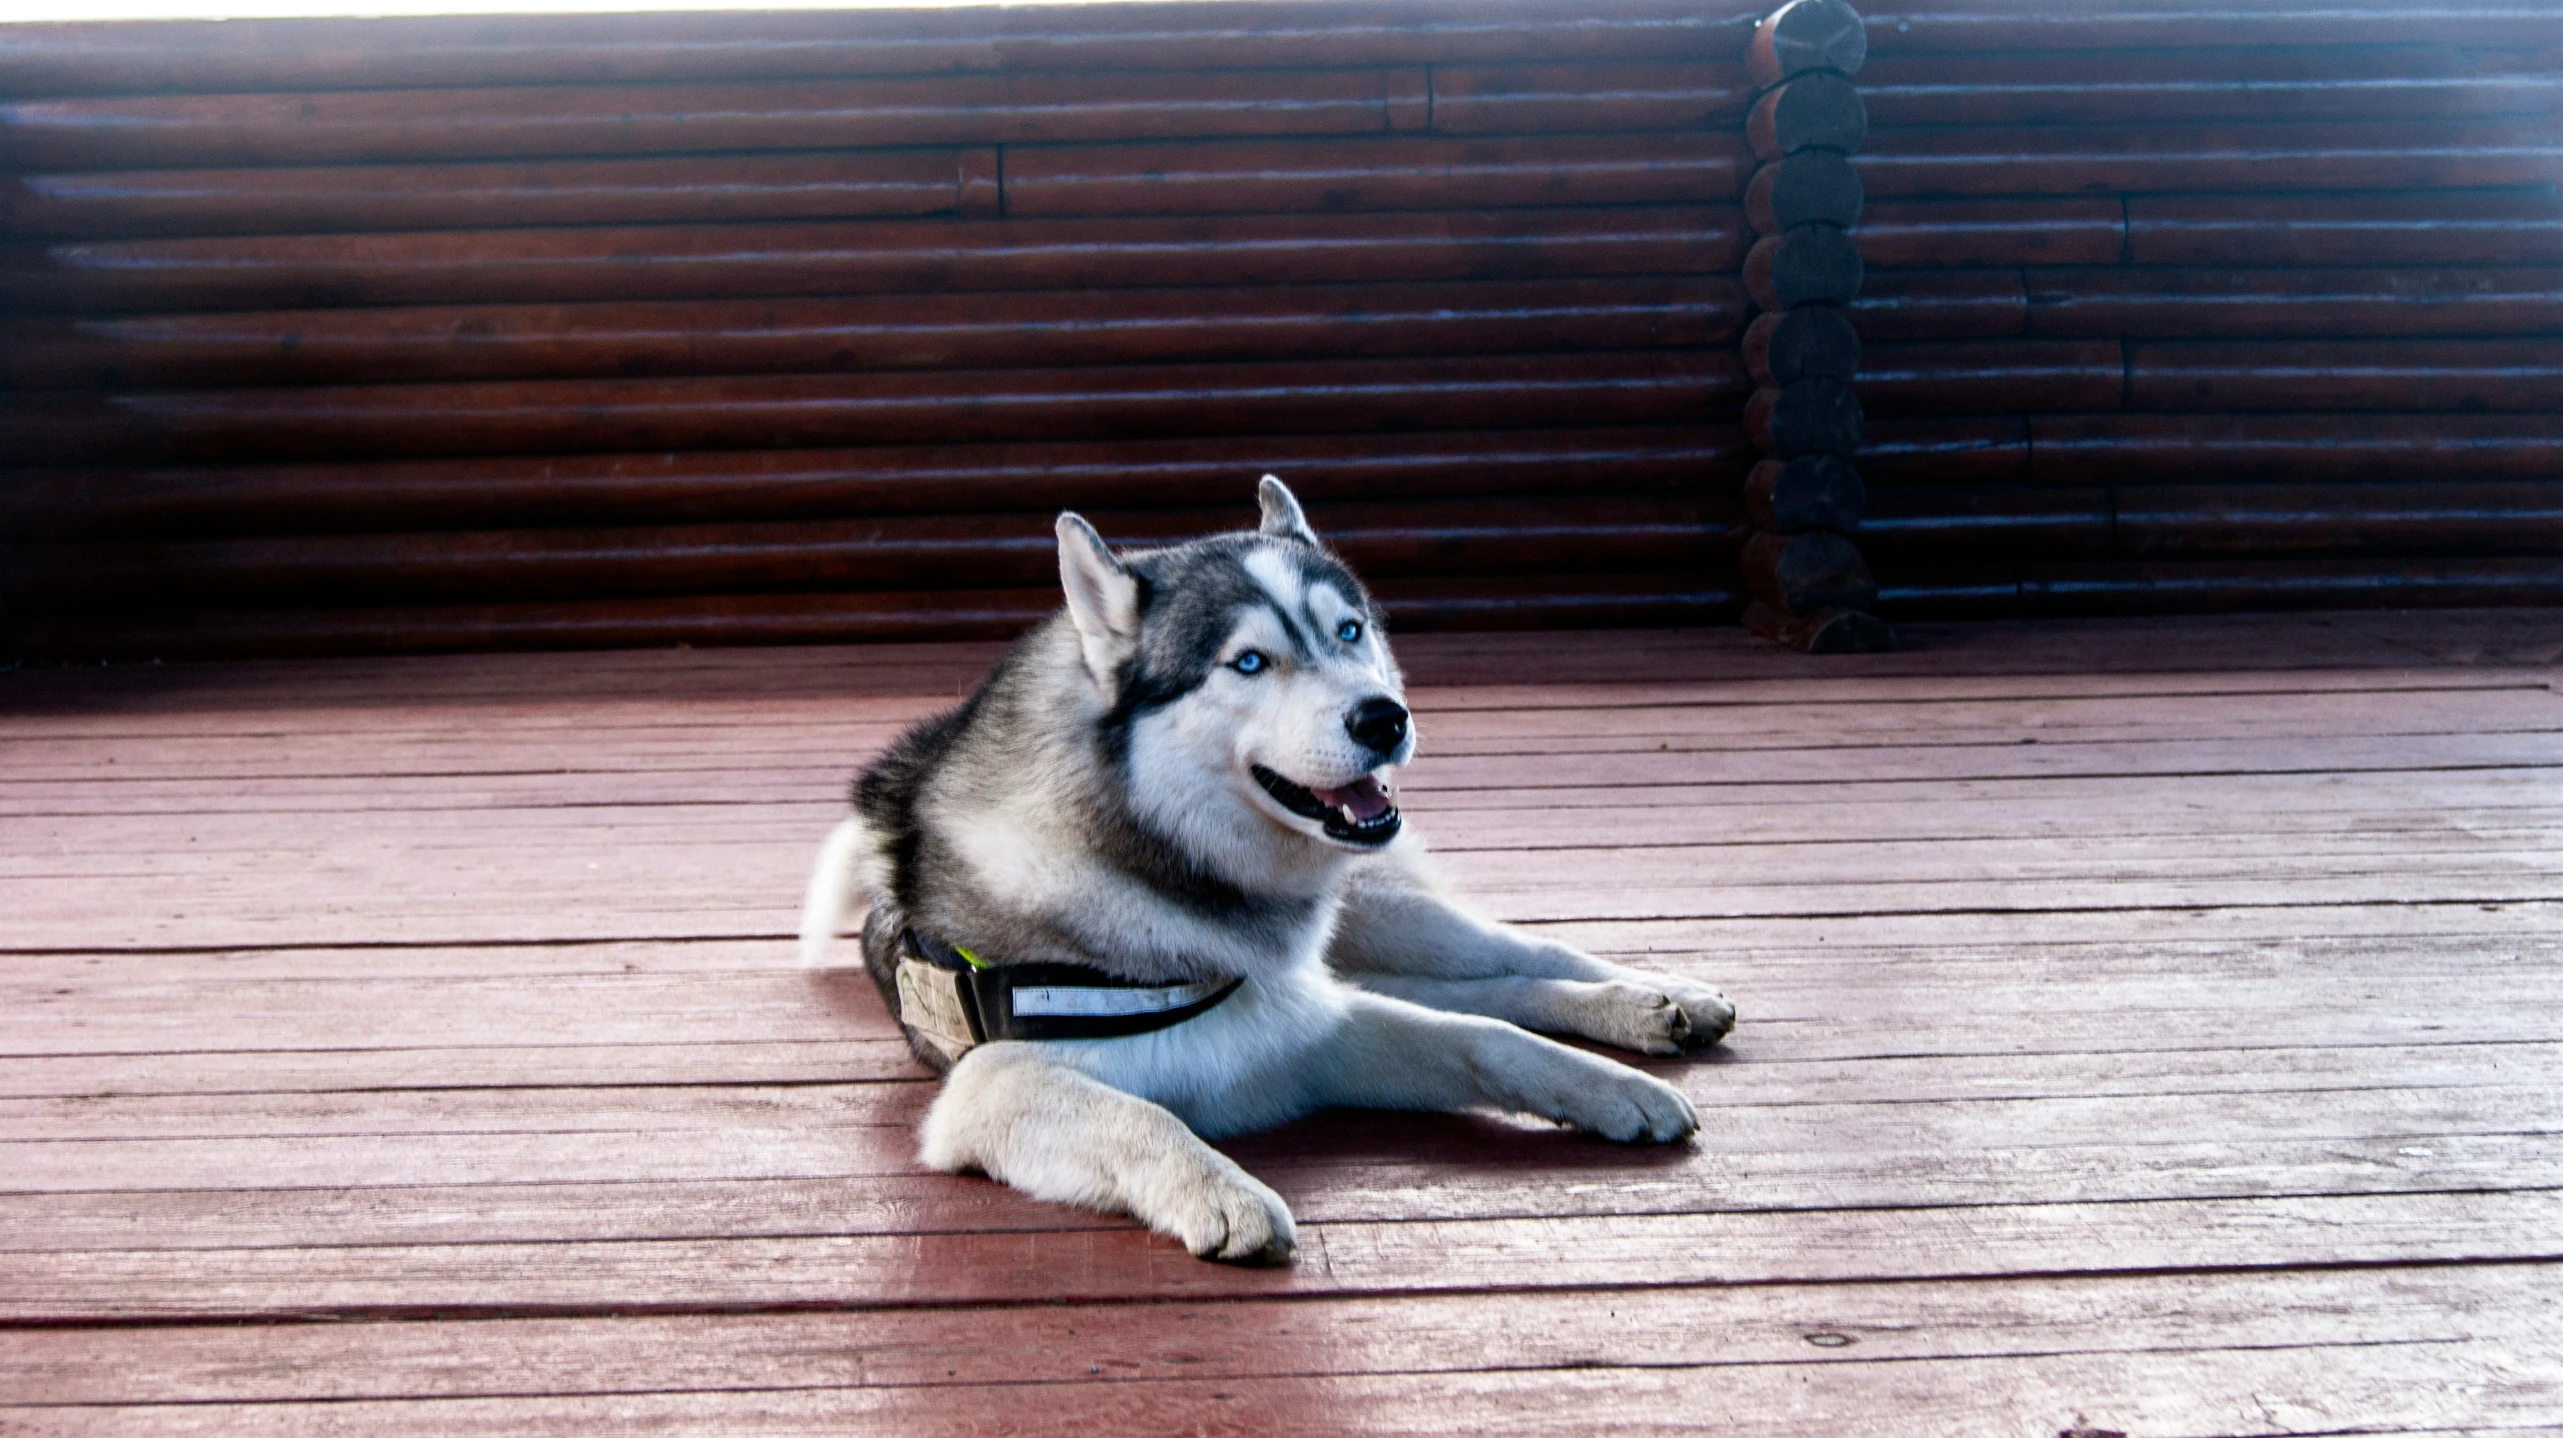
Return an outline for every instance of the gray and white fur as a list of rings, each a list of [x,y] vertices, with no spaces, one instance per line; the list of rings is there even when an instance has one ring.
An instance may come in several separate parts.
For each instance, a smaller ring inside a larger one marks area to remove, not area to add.
[[[1157,984],[1242,977],[1235,995],[1197,1018],[1127,1038],[985,1043],[953,1060],[908,1027],[917,1054],[949,1077],[922,1124],[923,1161],[944,1171],[979,1171],[1041,1198],[1132,1215],[1203,1257],[1278,1263],[1296,1250],[1292,1216],[1274,1192],[1202,1140],[1275,1125],[1327,1106],[1533,1113],[1620,1141],[1674,1142],[1696,1131],[1698,1116],[1678,1090],[1646,1074],[1526,1031],[1540,1028],[1661,1055],[1719,1039],[1735,1010],[1706,986],[1631,970],[1475,915],[1447,896],[1394,807],[1391,780],[1415,749],[1400,673],[1367,592],[1317,538],[1285,485],[1264,477],[1261,529],[1117,555],[1073,512],[1056,524],[1066,607],[1015,644],[966,702],[904,734],[855,784],[856,811],[822,845],[802,919],[804,961],[820,966],[860,904],[866,965],[896,1015],[896,943],[905,924],[1000,963],[1067,962]]]

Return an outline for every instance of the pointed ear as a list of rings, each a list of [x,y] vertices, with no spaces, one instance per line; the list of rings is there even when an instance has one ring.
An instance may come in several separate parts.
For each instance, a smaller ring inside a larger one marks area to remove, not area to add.
[[[1056,523],[1061,578],[1072,620],[1079,634],[1085,665],[1109,704],[1116,698],[1118,672],[1137,649],[1139,634],[1139,582],[1081,516],[1062,511]]]
[[[1315,545],[1320,544],[1295,497],[1276,475],[1266,474],[1260,480],[1258,490],[1261,513],[1260,532],[1268,536],[1297,539]]]

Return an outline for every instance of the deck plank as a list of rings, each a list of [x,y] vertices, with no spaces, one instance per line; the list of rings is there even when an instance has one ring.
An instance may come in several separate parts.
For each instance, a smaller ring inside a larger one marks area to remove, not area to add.
[[[2145,1433],[2150,1438],[2232,1438],[2319,1433],[2443,1435],[2462,1422],[2505,1433],[2542,1424],[2563,1400],[2555,1360],[2496,1331],[2485,1342],[2328,1344],[2205,1351],[2067,1354],[1908,1362],[1661,1368],[1592,1367],[1464,1373],[1197,1379],[1164,1382],[834,1387],[692,1393],[335,1402],[317,1416],[288,1405],[204,1404],[31,1410],[48,1434],[254,1434],[276,1432],[512,1434],[587,1433],[793,1433],[861,1431],[972,1435],[1027,1425],[1058,1432],[1256,1434],[1341,1430],[1355,1414],[1364,1433],[1515,1435],[1679,1431],[1808,1438],[1884,1430],[1924,1438],[2049,1438],[2071,1426]]]
[[[1178,1327],[1147,1306],[1015,1307],[523,1320],[497,1327],[422,1323],[142,1329],[108,1353],[88,1333],[24,1333],[0,1357],[0,1393],[46,1389],[59,1404],[180,1403],[724,1391],[784,1369],[811,1386],[910,1387],[1017,1382],[1074,1384],[1102,1372],[1114,1381],[1253,1379],[1279,1369],[1335,1375],[1538,1370],[1604,1361],[1619,1367],[1788,1367],[2077,1353],[2194,1352],[2307,1344],[2458,1343],[2491,1330],[2517,1342],[2563,1346],[2563,1301],[2535,1265],[2400,1269],[2381,1279],[2345,1272],[2135,1275],[2106,1279],[2012,1279],[1960,1285],[1747,1286],[1349,1298],[1327,1306],[1256,1299],[1197,1307]]]
[[[1306,1256],[1282,1273],[1207,1267],[1128,1225],[916,1167],[910,1126],[931,1094],[858,976],[797,971],[786,940],[802,866],[862,755],[963,690],[994,650],[970,645],[129,667],[0,675],[0,1432],[962,1430],[1011,1419],[1094,1429],[1584,1432],[1600,1426],[1818,1435],[2534,1431],[2563,1421],[2563,645],[2550,614],[2452,613],[1915,626],[1911,653],[1809,662],[1726,632],[1431,636],[1404,644],[1428,745],[1408,805],[1474,898],[1564,938],[1727,985],[1747,1023],[1713,1059],[1646,1065],[1689,1091],[1710,1125],[1694,1147],[1636,1152],[1495,1118],[1331,1114],[1227,1145],[1294,1202]]]

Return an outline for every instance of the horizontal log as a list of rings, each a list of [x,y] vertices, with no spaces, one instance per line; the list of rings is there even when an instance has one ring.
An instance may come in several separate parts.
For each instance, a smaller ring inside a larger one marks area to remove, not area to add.
[[[2076,488],[2021,484],[1967,485],[1906,484],[1875,490],[1858,540],[1864,555],[1877,565],[1944,566],[1972,556],[2017,560],[2110,556],[2113,549],[2113,492],[2104,488]]]
[[[518,650],[992,639],[1009,638],[1058,607],[1054,583],[1037,589],[867,594],[735,595],[511,605],[249,611],[187,610],[99,615],[10,615],[0,626],[12,653],[50,660],[197,659]],[[1557,575],[1543,581],[1501,577],[1387,579],[1372,587],[1398,630],[1579,624],[1607,625],[1732,622],[1743,601],[1731,584],[1689,571],[1664,574]]]
[[[1623,0],[1606,15],[1580,10],[1496,15],[1452,0],[1410,0],[1355,10],[1321,3],[1190,3],[1066,9],[971,7],[606,15],[534,15],[27,24],[12,27],[0,49],[0,95],[331,90],[469,85],[603,83],[1034,70],[1236,69],[1522,61],[1711,59],[1730,62],[1744,49],[1750,18],[1708,15],[1670,0]]]
[[[1874,123],[1888,127],[2128,124],[2254,120],[2421,120],[2542,116],[2563,98],[2563,77],[2538,67],[2530,51],[2461,49],[2435,42],[2394,46],[2324,45],[2317,41],[2273,49],[2235,48],[2105,53],[2008,50],[1998,54],[1916,54],[1878,58],[1863,71],[1859,88]]]
[[[1368,585],[1398,631],[1687,626],[1733,623],[1745,603],[1728,557],[1714,565],[1656,573],[1581,573],[1523,577],[1494,576],[1386,578]]]
[[[2007,563],[1940,565],[1890,562],[1879,567],[1879,593],[1873,609],[1882,619],[1898,623],[1922,621],[2013,619],[2021,614],[2018,568]]]
[[[2028,326],[2029,302],[2022,275],[2016,270],[1907,271],[1867,269],[1860,292],[1846,310],[1859,334],[1874,342],[1989,338],[2022,333]]]
[[[2289,609],[2453,608],[2563,605],[2563,560],[2544,556],[2269,559],[2241,561],[2104,561],[1949,569],[1892,569],[1882,573],[1877,612],[1892,620],[2024,616],[2129,615]]]
[[[1657,134],[1469,139],[1412,138],[1027,148],[1006,154],[1006,213],[1026,218],[1277,212],[1462,209],[1541,205],[1676,204],[1739,197],[1750,161],[1739,138],[1714,130]]]
[[[1994,201],[1895,201],[1868,206],[1853,236],[1870,267],[1918,269],[2031,265],[2101,265],[2118,263],[2126,249],[2128,229],[2121,200],[2024,197]],[[2231,250],[2219,259],[2230,263]]]
[[[2018,416],[1955,419],[1884,416],[1866,426],[1858,463],[1870,486],[1924,483],[1965,484],[2024,483],[2030,476],[2030,421]]]
[[[1857,387],[1864,405],[1884,413],[1938,414],[2108,410],[2120,407],[2128,386],[2123,346],[2115,340],[2004,340],[1908,343],[1866,346]]]
[[[788,450],[486,458],[337,465],[254,464],[239,468],[12,472],[0,481],[0,532],[24,539],[228,535],[728,521],[911,514],[1176,507],[1265,471],[1278,472],[1308,501],[1689,492],[1710,498],[1730,491],[1752,460],[1740,427],[1731,425],[1652,429],[1480,431],[934,446],[862,450]]]
[[[514,382],[43,396],[0,401],[0,448],[34,465],[261,460],[939,442],[1231,433],[1350,432],[1387,428],[1518,428],[1695,422],[1742,402],[1749,384],[1733,351],[1699,350],[1558,356],[1292,362],[1260,365],[1098,367],[1094,369]]]
[[[2154,410],[2485,411],[2543,412],[2554,410],[2563,390],[2563,340],[2339,341],[2135,343],[2128,348],[2127,391],[2129,408]]]
[[[1828,531],[1815,530],[1789,535],[1758,531],[1743,545],[1740,566],[1747,592],[1780,608],[1793,616],[1807,616],[1824,609],[1870,609],[1877,592],[1876,583],[1858,548],[1842,536]]]
[[[1433,98],[1424,69],[1087,75],[971,74],[725,85],[557,86],[195,95],[146,94],[17,101],[0,105],[0,158],[20,170],[316,165],[950,145],[1375,133],[1424,129]],[[1593,70],[1559,69],[1562,88]]]
[[[1747,50],[1747,70],[1756,85],[1772,85],[1811,70],[1828,69],[1851,75],[1861,68],[1868,50],[1868,36],[1859,14],[1842,0],[1791,0],[1763,18],[1755,28]]]
[[[2563,417],[2552,414],[2333,414],[2315,415],[2117,415],[2034,417],[2025,422],[2039,482],[2060,484],[2363,483],[2429,478],[2446,481],[2526,480],[2563,475]]]
[[[2022,607],[2029,614],[2125,614],[2226,611],[2245,609],[2462,607],[2563,604],[2563,558],[2547,557],[2447,557],[2443,558],[2118,562],[2028,567],[2021,577]]]
[[[998,171],[992,152],[937,148],[709,157],[112,171],[22,174],[0,190],[0,225],[23,237],[94,238],[856,218],[964,212],[963,175]],[[1683,203],[1738,195],[1746,156],[1734,137],[1703,131],[1610,137],[1524,137],[1476,140],[1394,137],[1034,147],[1009,153],[1001,180],[1004,212],[1028,218],[1478,208],[1535,205]]]
[[[1803,617],[1790,614],[1783,606],[1769,600],[1755,600],[1746,606],[1743,623],[1755,633],[1804,652],[1817,655],[1892,652],[1900,646],[1891,627],[1873,615],[1858,610],[1824,609]]]
[[[1767,310],[1781,310],[1807,304],[1846,305],[1861,289],[1864,269],[1859,249],[1842,229],[1826,224],[1808,224],[1759,239],[1747,254],[1742,271],[1745,288],[1756,304]]]
[[[14,653],[55,660],[190,660],[512,650],[1011,639],[1059,605],[1056,585],[1041,589],[780,595],[694,596],[546,604],[232,611],[199,609],[104,613],[12,614],[0,623]]]
[[[1744,112],[1749,85],[1738,62],[1720,62],[1609,65],[1437,66],[1430,73],[1431,129],[1449,134],[1668,129],[1730,126]]]
[[[912,216],[962,213],[965,169],[994,170],[992,152],[971,163],[964,150],[926,149],[664,159],[21,174],[0,191],[0,225],[19,237],[93,238],[455,229],[527,225],[635,224]]]
[[[2179,4],[2064,9],[2027,7],[2007,3],[1882,7],[1867,16],[1872,44],[1880,55],[1931,55],[1975,51],[2099,51],[2319,45],[2465,45],[2530,48],[2563,44],[2563,18],[2541,8],[2503,3],[2412,3],[2350,7],[2327,0],[2285,0],[2244,10],[2207,10]]]
[[[1735,339],[1747,304],[1734,279],[1643,279],[1286,287],[1245,290],[1088,290],[1008,295],[1002,303],[965,295],[756,300],[238,312],[0,322],[0,384],[13,388],[153,387],[1005,367],[1441,353],[1706,346]]]
[[[2088,268],[2041,270],[2028,291],[2027,331],[2034,334],[2177,338],[2313,336],[2533,335],[2563,333],[2563,267],[2508,268],[2272,269],[2223,267],[2168,269]]]
[[[1738,210],[1722,207],[1557,209],[1466,214],[1218,217],[1190,219],[726,225],[67,243],[0,250],[0,303],[22,312],[65,313],[372,304],[486,303],[1443,279],[1502,279],[1644,273],[1731,274],[1743,255]]]
[[[2117,492],[2115,549],[2126,556],[2331,552],[2563,555],[2563,477],[2539,481],[2451,482],[2440,480],[2374,484],[2260,485],[2152,485],[2127,487]]]
[[[1804,378],[1823,377],[1848,382],[1858,373],[1862,351],[1860,337],[1842,308],[1829,305],[1808,305],[1784,311],[1767,312],[1755,319],[1743,336],[1742,351],[1747,369],[1758,386],[1782,386]]]
[[[1866,201],[1859,174],[1841,154],[1813,149],[1756,169],[1749,181],[1744,200],[1746,220],[1755,232],[1768,237],[1805,224],[1826,224],[1847,228],[1860,222]]]
[[[1746,477],[1743,491],[1745,511],[1756,527],[1786,533],[1822,528],[1850,534],[1860,527],[1866,508],[1866,489],[1852,461],[1829,453],[1788,460],[1764,459]]]
[[[1758,160],[1772,162],[1807,149],[1820,148],[1846,153],[1858,149],[1867,132],[1868,116],[1859,93],[1842,75],[1828,71],[1802,75],[1763,94],[1748,111],[1746,129],[1748,144]]]
[[[2372,190],[2536,185],[2547,183],[2563,164],[2563,138],[2542,120],[2532,123],[2277,124],[2222,127],[2095,127],[1987,129],[1877,129],[1853,163],[1873,199],[1933,195],[2057,195],[2096,192]]]
[[[2228,264],[2245,255],[2256,265],[2563,265],[2563,193],[2541,186],[2515,190],[2327,196],[2132,196],[2127,203],[2127,257],[2139,264]]]
[[[334,535],[197,542],[87,543],[16,547],[0,553],[0,591],[13,604],[50,612],[205,604],[214,607],[492,602],[655,594],[1037,586],[1057,574],[1057,541],[1047,512],[665,527]],[[1368,575],[1529,574],[1577,569],[1671,570],[1715,562],[1721,533],[1695,498],[1454,501],[1332,504],[1311,511],[1329,544]],[[1160,544],[1247,526],[1243,481],[1231,484],[1240,501],[1223,508],[1096,512],[1090,516],[1112,544]]]
[[[1783,387],[1756,389],[1745,407],[1744,432],[1763,453],[1785,459],[1813,453],[1854,454],[1861,444],[1863,425],[1862,407],[1849,386],[1834,380],[1811,377]]]

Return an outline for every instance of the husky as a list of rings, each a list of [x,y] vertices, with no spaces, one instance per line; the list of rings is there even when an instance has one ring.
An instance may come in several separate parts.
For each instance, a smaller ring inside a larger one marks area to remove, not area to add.
[[[820,967],[859,906],[863,963],[919,1059],[947,1077],[921,1125],[921,1159],[936,1170],[983,1173],[1039,1198],[1129,1215],[1206,1259],[1279,1264],[1295,1255],[1294,1221],[1280,1196],[1204,1140],[1273,1126],[1324,1107],[1524,1112],[1624,1142],[1677,1143],[1699,1127],[1683,1094],[1652,1076],[1530,1031],[1570,1034],[1656,1055],[1717,1042],[1736,1012],[1713,988],[1625,968],[1473,914],[1447,894],[1397,807],[1393,776],[1414,756],[1417,730],[1375,604],[1277,477],[1262,478],[1260,528],[1118,555],[1073,511],[1055,523],[1065,607],[1018,641],[963,704],[906,732],[854,784],[855,811],[821,846],[801,919],[803,961]]]

